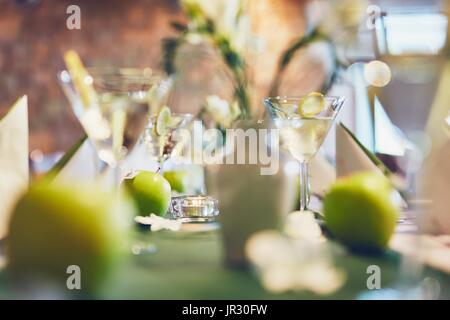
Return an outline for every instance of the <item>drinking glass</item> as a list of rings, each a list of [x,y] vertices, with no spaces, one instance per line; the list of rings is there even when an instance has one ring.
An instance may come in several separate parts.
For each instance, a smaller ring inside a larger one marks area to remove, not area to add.
[[[186,142],[187,136],[183,135],[183,130],[187,130],[193,119],[193,115],[188,113],[174,113],[176,114],[171,114],[170,121],[167,125],[165,132],[161,135],[157,133],[156,127],[157,115],[151,116],[144,133],[143,140],[150,154],[150,157],[157,161],[159,165],[159,170],[161,172],[165,161],[172,157],[174,155],[181,153],[181,151]]]
[[[279,129],[281,147],[289,152],[300,164],[300,211],[308,211],[309,194],[308,181],[309,177],[308,164],[320,148],[344,102],[344,97],[324,97],[324,105],[321,111],[313,116],[309,117],[303,116],[299,110],[299,106],[305,97],[285,96],[280,96],[276,97],[269,97],[264,99],[264,104],[274,123],[276,128]]]
[[[117,68],[89,68],[83,82],[91,88],[89,100],[84,96],[87,92],[81,92],[80,88],[75,85],[72,75],[65,69],[58,74],[59,81],[77,117],[93,145],[100,159],[109,165],[114,171],[114,187],[119,184],[120,176],[119,165],[135,146],[147,124],[152,104],[156,104],[155,100],[158,96],[158,86],[161,82],[162,78],[156,75],[149,69]]]

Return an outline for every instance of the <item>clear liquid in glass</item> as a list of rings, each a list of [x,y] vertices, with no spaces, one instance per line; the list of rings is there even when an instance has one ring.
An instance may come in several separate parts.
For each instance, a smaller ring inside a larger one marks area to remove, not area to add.
[[[292,118],[284,119],[280,118],[275,121],[276,125],[280,131],[281,145],[283,148],[290,152],[293,157],[300,162],[307,162],[316,154],[323,142],[332,124],[333,119],[328,117],[318,118],[308,118],[294,117]]]
[[[133,148],[136,144],[145,128],[148,118],[149,106],[146,101],[135,100],[127,96],[116,96],[107,95],[100,97],[98,105],[87,108],[78,116],[82,125],[97,151],[100,159],[108,163],[116,163],[124,158]]]

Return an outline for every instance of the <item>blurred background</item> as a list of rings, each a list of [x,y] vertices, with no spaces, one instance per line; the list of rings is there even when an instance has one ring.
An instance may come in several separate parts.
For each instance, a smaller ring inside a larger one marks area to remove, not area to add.
[[[118,0],[108,1],[77,1],[81,8],[82,30],[67,30],[66,25],[66,9],[74,1],[35,0],[37,1],[0,0],[0,102],[0,114],[20,95],[27,94],[29,99],[30,125],[30,151],[38,149],[45,153],[67,150],[82,134],[82,130],[75,117],[56,80],[56,73],[65,67],[61,54],[72,48],[78,51],[88,65],[99,65],[112,64],[124,66],[157,66],[160,53],[160,40],[170,32],[169,20],[181,16],[176,1],[122,1]]]
[[[175,33],[168,23],[173,20],[185,21],[178,3],[174,0],[91,1],[87,0],[74,1],[32,0],[0,0],[0,114],[4,114],[7,109],[19,95],[28,94],[30,115],[30,151],[38,149],[45,153],[67,150],[81,135],[82,129],[75,117],[56,80],[56,73],[63,68],[62,54],[69,49],[75,49],[85,61],[86,65],[107,65],[160,68],[161,39]],[[253,69],[258,71],[256,86],[261,87],[260,92],[266,91],[277,63],[277,58],[289,41],[303,32],[304,24],[302,16],[303,0],[250,1],[253,28],[257,34],[263,34],[270,46],[270,50],[266,50],[253,61],[257,67]],[[81,30],[67,30],[66,25],[66,7],[76,3],[81,7],[82,21]]]
[[[56,73],[63,68],[62,54],[69,49],[75,49],[88,66],[111,65],[129,67],[149,67],[161,70],[162,60],[162,40],[177,33],[170,25],[171,21],[186,22],[177,0],[90,1],[86,0],[71,1],[33,0],[0,0],[0,117],[19,95],[25,94],[29,96],[30,128],[30,153],[39,155],[66,151],[82,135],[82,129],[75,117],[56,80]],[[393,79],[380,96],[380,101],[371,104],[364,80],[365,64],[383,54],[377,44],[380,40],[364,21],[359,30],[357,43],[342,54],[350,67],[335,83],[330,93],[345,96],[347,100],[341,119],[371,151],[383,154],[398,155],[401,151],[395,143],[396,130],[392,129],[391,120],[398,124],[411,124],[414,129],[421,129],[426,118],[439,75],[439,62],[429,63],[420,70],[409,70],[410,74],[402,78],[403,63],[395,70],[395,60],[391,65]],[[252,39],[251,48],[246,52],[252,87],[252,108],[255,113],[261,114],[263,110],[261,99],[268,93],[282,53],[292,41],[304,35],[307,27],[307,18],[314,18],[307,5],[314,1],[300,0],[247,0],[246,5]],[[412,42],[421,44],[420,36],[427,38],[423,42],[440,49],[445,43],[447,24],[446,16],[435,14],[442,11],[444,1],[434,0],[372,0],[367,3],[375,6],[390,19],[386,42],[395,43],[397,52]],[[324,49],[301,50],[283,76],[279,93],[284,94],[302,94],[318,89],[329,66]],[[81,7],[81,30],[67,30],[66,25],[66,9],[72,3]],[[330,134],[322,151],[332,159],[334,144],[334,135]],[[197,72],[197,87],[201,87],[209,79],[204,72]],[[193,86],[189,86],[195,77],[187,77],[183,88],[192,98]],[[178,99],[185,111],[190,110],[187,94]],[[403,105],[408,105],[412,113],[398,112]],[[189,50],[184,52],[183,59],[200,55],[190,55]],[[198,61],[192,64],[198,70],[202,66]],[[422,75],[422,77],[411,76],[411,72]],[[417,117],[419,121],[411,121],[410,116]],[[406,12],[408,20],[401,20]],[[383,103],[385,108],[375,108]],[[388,106],[399,106],[396,110]],[[400,20],[394,17],[400,13]]]

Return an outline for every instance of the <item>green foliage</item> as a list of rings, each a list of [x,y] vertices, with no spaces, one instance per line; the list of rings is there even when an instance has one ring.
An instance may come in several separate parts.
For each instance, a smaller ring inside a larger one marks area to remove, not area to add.
[[[330,75],[327,77],[320,90],[321,93],[326,94],[329,90],[337,78],[339,73],[339,69],[343,64],[339,60],[334,46],[330,38],[320,32],[318,28],[314,28],[308,32],[304,35],[300,37],[296,40],[285,50],[280,59],[277,72],[271,86],[270,95],[277,95],[278,88],[283,72],[288,66],[292,60],[295,54],[300,50],[305,48],[315,42],[325,41],[331,45],[333,57],[333,64],[334,68]]]
[[[196,4],[188,3],[184,9],[190,21],[187,26],[173,21],[170,25],[179,32],[179,36],[177,37],[163,39],[163,53],[162,64],[164,69],[167,74],[173,74],[177,72],[174,61],[176,60],[177,51],[181,44],[185,43],[189,35],[199,35],[213,47],[217,49],[226,65],[232,73],[235,81],[234,95],[238,103],[241,110],[241,118],[248,118],[250,115],[250,99],[248,93],[246,74],[246,66],[244,61],[238,51],[234,48],[227,37],[218,33],[215,26],[214,21],[205,16],[200,7]]]
[[[162,40],[162,49],[164,53],[163,56],[162,61],[162,65],[165,72],[170,75],[170,74],[174,74],[176,72],[176,68],[175,67],[174,62],[176,55],[177,50],[180,42],[180,38],[166,38]]]
[[[235,83],[234,95],[238,103],[241,110],[241,114],[240,118],[250,118],[250,98],[248,92],[248,85],[246,67],[245,62],[241,55],[232,45],[229,38],[219,33],[216,29],[214,21],[205,15],[201,7],[195,3],[189,2],[184,4],[183,8],[190,22],[186,25],[175,22],[171,23],[172,27],[179,32],[179,36],[174,38],[167,38],[163,40],[163,66],[165,71],[169,74],[177,73],[174,63],[179,46],[186,41],[189,35],[199,35],[213,47],[217,49],[225,63],[231,71],[234,77]],[[330,38],[324,34],[320,32],[319,28],[314,28],[296,40],[285,50],[280,59],[277,72],[271,86],[270,95],[274,95],[278,94],[278,88],[283,72],[291,62],[295,54],[300,50],[315,42],[324,41],[330,44],[334,58],[333,64],[334,68],[330,75],[326,78],[320,89],[322,93],[326,94],[338,77],[340,67],[343,65],[339,60],[334,46]]]

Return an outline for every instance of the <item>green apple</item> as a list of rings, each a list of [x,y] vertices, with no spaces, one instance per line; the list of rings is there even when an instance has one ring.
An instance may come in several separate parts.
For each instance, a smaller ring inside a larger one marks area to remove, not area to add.
[[[124,180],[124,185],[126,189],[136,202],[138,209],[140,215],[149,215],[152,213],[161,216],[165,215],[169,206],[171,198],[171,187],[169,182],[161,175],[157,173],[146,171],[140,171],[132,178]]]
[[[184,193],[188,191],[190,186],[190,178],[188,172],[183,170],[177,170],[175,171],[167,171],[163,173],[164,178],[170,183],[172,190],[174,190],[178,192],[179,193]]]
[[[74,265],[79,267],[81,275],[80,279],[81,291],[93,293],[100,289],[126,255],[124,249],[128,240],[132,217],[135,213],[135,208],[133,203],[122,196],[117,197],[92,186],[82,185],[72,186],[39,182],[31,186],[29,190],[20,198],[12,214],[9,227],[7,241],[7,253],[8,268],[13,278],[21,282],[36,281],[50,281],[52,285],[67,290],[66,283],[69,276],[68,267]]]
[[[382,175],[373,173],[359,173],[352,176],[338,179],[324,198],[324,213],[326,226],[335,237],[350,248],[361,250],[379,250],[386,247],[395,229],[398,216],[398,207],[394,204],[392,196],[393,190],[387,178]]]

